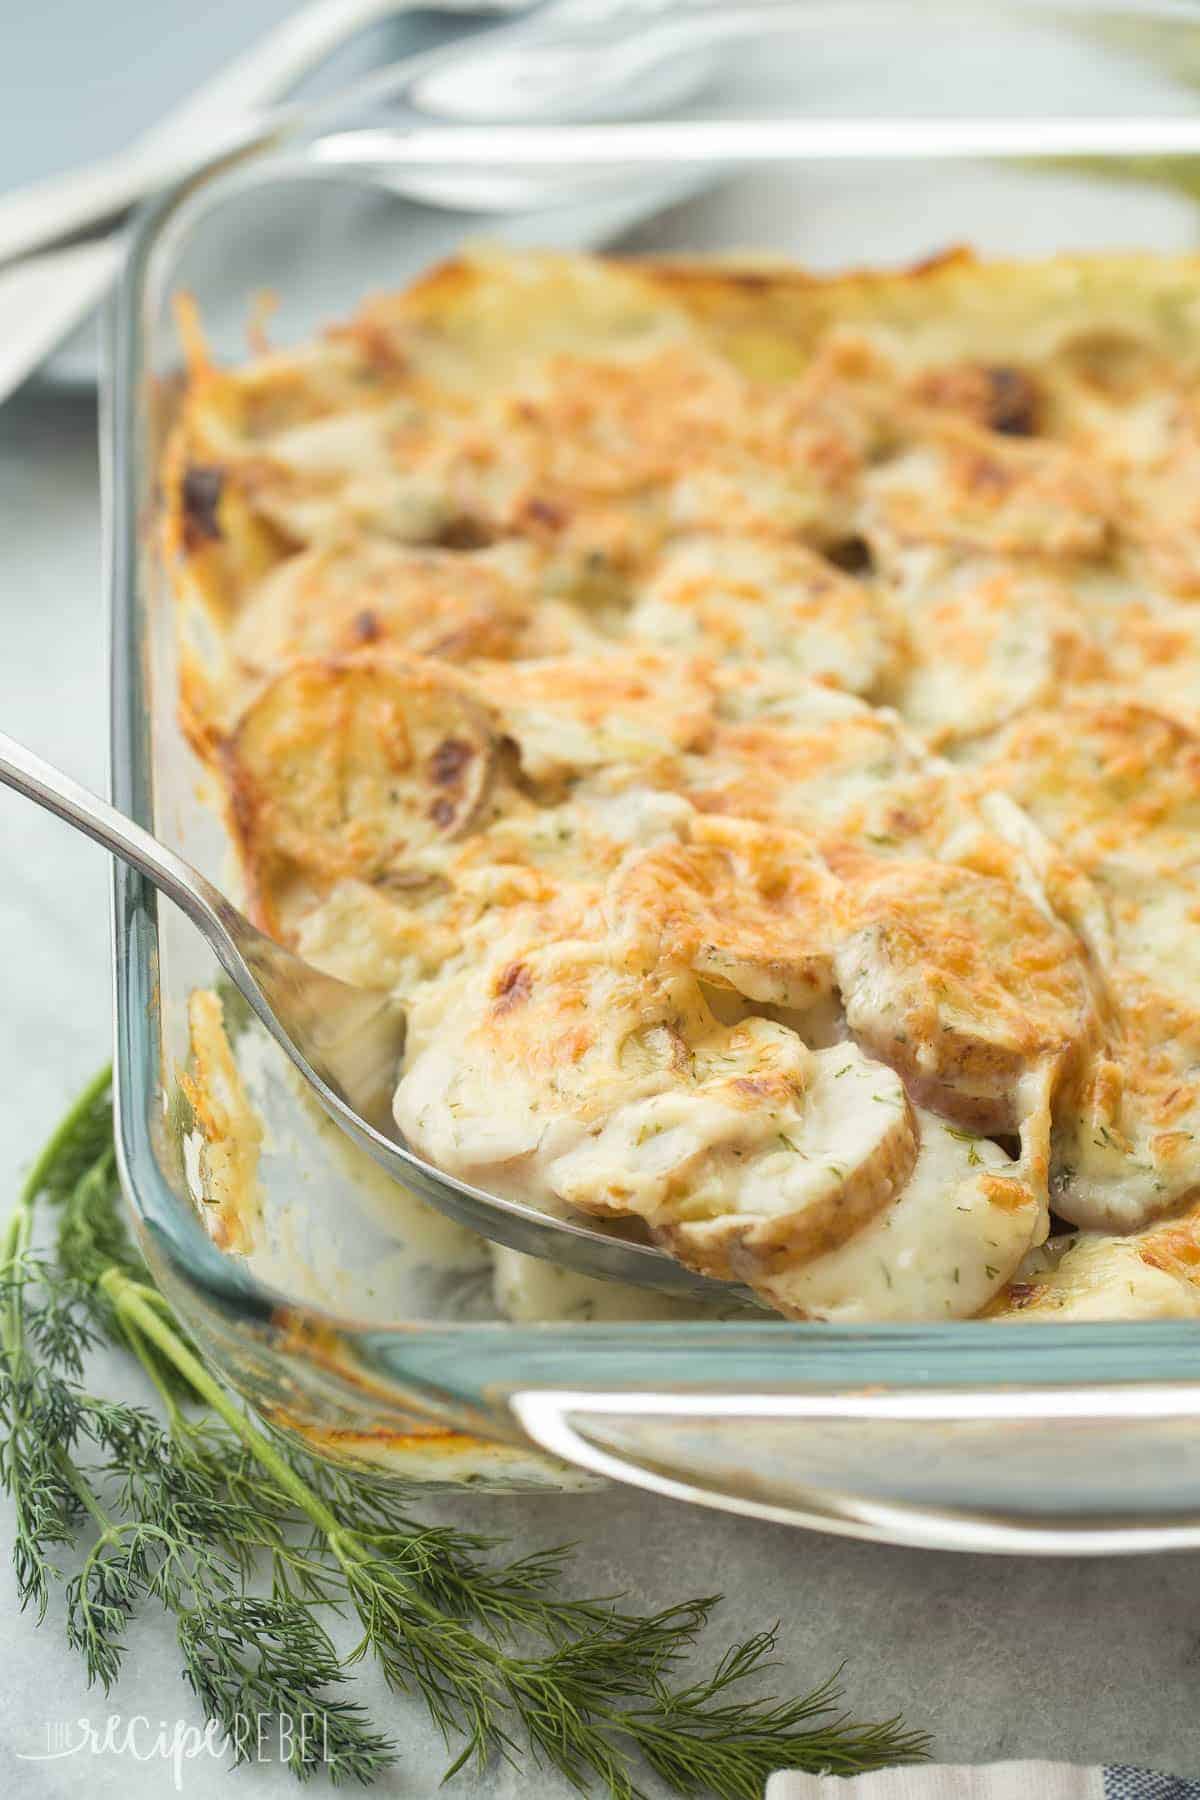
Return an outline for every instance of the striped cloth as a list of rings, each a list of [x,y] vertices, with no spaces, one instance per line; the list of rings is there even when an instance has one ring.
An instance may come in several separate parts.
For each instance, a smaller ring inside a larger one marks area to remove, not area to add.
[[[857,1777],[815,1776],[794,1771],[778,1771],[768,1781],[765,1800],[1200,1800],[1200,1781],[1122,1765],[1085,1767],[1053,1762],[1024,1761],[979,1765],[928,1765],[897,1768]]]

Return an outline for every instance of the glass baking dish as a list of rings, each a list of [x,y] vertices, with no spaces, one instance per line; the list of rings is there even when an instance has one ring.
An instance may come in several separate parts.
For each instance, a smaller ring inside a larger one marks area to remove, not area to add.
[[[482,1247],[445,1226],[435,1260],[410,1251],[430,1225],[419,1202],[363,1166],[249,1036],[241,1046],[268,1129],[262,1173],[270,1241],[244,1257],[220,1251],[201,1222],[178,1073],[187,1058],[187,995],[214,982],[216,965],[189,925],[120,864],[114,879],[118,1147],[122,1172],[150,1264],[209,1356],[268,1418],[327,1454],[368,1461],[408,1481],[568,1486],[613,1478],[739,1512],[911,1544],[973,1550],[1104,1553],[1200,1544],[1200,1335],[1188,1324],[840,1328],[740,1318],[512,1324],[489,1308]],[[432,129],[414,109],[411,82],[374,95],[371,108],[273,156],[206,175],[155,208],[137,227],[112,319],[106,431],[115,800],[218,880],[231,880],[226,844],[176,722],[175,626],[158,546],[156,469],[180,384],[173,296],[193,293],[221,354],[238,355],[260,290],[280,292],[273,338],[291,342],[350,312],[364,292],[402,283],[466,238],[617,246],[627,253],[781,253],[819,268],[913,263],[963,241],[990,255],[1133,247],[1179,251],[1195,243],[1200,131],[1190,120],[1200,60],[1190,8],[809,4],[693,7],[692,71],[652,126]],[[523,180],[576,165],[586,198],[523,215],[435,210],[410,195],[474,197],[506,167]],[[414,1165],[414,1193],[455,1185]],[[379,187],[380,178],[408,183],[409,199]],[[653,19],[638,42],[654,65]],[[1129,152],[1154,152],[1132,180]],[[659,58],[681,53],[668,34]]]

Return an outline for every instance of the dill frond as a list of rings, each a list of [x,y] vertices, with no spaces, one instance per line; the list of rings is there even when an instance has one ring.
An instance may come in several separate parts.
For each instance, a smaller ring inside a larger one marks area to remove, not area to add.
[[[255,1746],[247,1734],[247,1720],[264,1716],[298,1719],[321,1717],[321,1733],[291,1732],[287,1766],[301,1781],[323,1772],[337,1785],[352,1779],[365,1786],[394,1759],[395,1743],[373,1728],[363,1708],[354,1701],[329,1698],[325,1691],[346,1681],[334,1645],[310,1607],[299,1601],[244,1594],[212,1598],[178,1614],[178,1639],[184,1662],[184,1677],[201,1704],[206,1719],[216,1719],[229,1736],[237,1765],[250,1760]]]

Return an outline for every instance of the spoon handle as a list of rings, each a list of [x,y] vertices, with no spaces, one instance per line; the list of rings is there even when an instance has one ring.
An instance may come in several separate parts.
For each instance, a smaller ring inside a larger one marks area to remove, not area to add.
[[[7,735],[0,732],[0,781],[49,811],[133,867],[178,905],[213,944],[227,934],[225,913],[234,909],[197,870],[110,804]]]

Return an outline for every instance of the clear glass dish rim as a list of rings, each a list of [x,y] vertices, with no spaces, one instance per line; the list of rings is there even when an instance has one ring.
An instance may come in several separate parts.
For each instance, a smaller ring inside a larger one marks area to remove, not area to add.
[[[141,1229],[178,1278],[230,1321],[298,1327],[333,1336],[365,1362],[426,1392],[469,1406],[496,1383],[604,1384],[632,1391],[782,1392],[802,1380],[805,1386],[895,1382],[900,1362],[907,1384],[940,1388],[1031,1385],[1060,1389],[1195,1381],[1196,1325],[1184,1321],[1019,1325],[1016,1336],[977,1320],[948,1323],[835,1325],[817,1322],[525,1325],[502,1322],[399,1321],[382,1325],[321,1308],[271,1287],[214,1245],[193,1210],[170,1188],[157,1161],[148,1121],[161,1100],[157,1006],[157,895],[139,874],[115,862],[113,880],[115,1044],[114,1095],[118,1167]],[[116,804],[150,827],[152,773],[140,565],[143,554],[141,496],[147,451],[142,393],[150,371],[143,317],[154,263],[165,260],[196,209],[214,209],[231,196],[285,177],[350,178],[346,167],[322,166],[303,150],[255,156],[231,171],[210,170],[145,209],[135,223],[107,322],[101,429],[110,640],[111,792]],[[1186,18],[1178,5],[1134,2],[1105,12]],[[1016,14],[1056,9],[1017,0]]]

